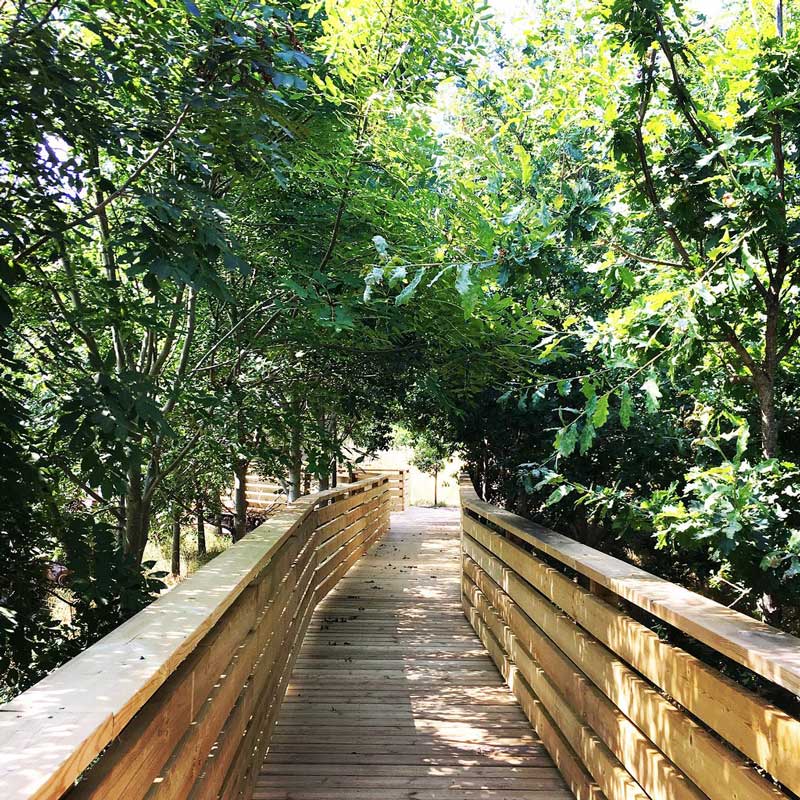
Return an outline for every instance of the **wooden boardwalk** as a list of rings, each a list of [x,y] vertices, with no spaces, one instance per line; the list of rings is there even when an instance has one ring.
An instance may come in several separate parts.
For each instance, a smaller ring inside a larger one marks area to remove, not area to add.
[[[459,510],[413,508],[401,514],[393,514],[391,532],[354,567],[316,611],[297,662],[272,742],[254,792],[254,800],[500,800],[568,800],[572,796],[463,614],[460,597]]]

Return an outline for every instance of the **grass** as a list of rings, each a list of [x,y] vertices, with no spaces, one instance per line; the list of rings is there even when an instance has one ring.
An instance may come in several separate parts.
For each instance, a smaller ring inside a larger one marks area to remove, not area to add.
[[[168,540],[161,542],[151,538],[146,547],[143,561],[155,561],[155,571],[163,571],[167,573],[166,582],[170,587],[184,580],[202,566],[228,548],[232,543],[231,536],[218,536],[212,526],[206,525],[205,531],[206,547],[206,553],[203,557],[197,553],[197,532],[193,524],[182,527],[181,538],[181,557],[180,576],[176,578],[170,574],[171,566],[171,542]]]

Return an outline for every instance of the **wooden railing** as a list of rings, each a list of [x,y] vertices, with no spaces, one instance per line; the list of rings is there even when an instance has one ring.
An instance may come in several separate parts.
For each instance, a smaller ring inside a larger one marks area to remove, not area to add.
[[[778,800],[800,794],[800,721],[664,638],[640,620],[659,620],[795,694],[800,694],[800,640],[744,615],[478,499],[470,481],[462,480],[463,601],[465,612],[577,798],[620,800]]]
[[[254,473],[249,473],[246,480],[246,496],[248,508],[256,512],[273,512],[287,502],[287,495],[283,486],[274,479],[264,478]],[[360,468],[355,471],[355,479],[359,481],[366,478],[384,475],[389,477],[390,490],[393,500],[392,511],[404,511],[407,506],[408,476],[408,468]],[[349,482],[349,476],[347,472],[339,472],[337,478],[338,484],[345,484]],[[226,506],[233,507],[233,501],[232,496],[226,499]]]
[[[393,500],[393,511],[404,511],[408,507],[409,473],[408,468],[357,468],[354,474],[357,480],[380,474],[388,475],[390,479],[390,489]],[[339,473],[338,477],[339,483],[346,483],[349,478],[347,473]]]
[[[93,646],[0,709],[0,796],[5,800],[68,797],[72,800],[250,798],[297,652],[315,605],[388,527],[391,496],[388,476],[379,476],[299,499]]]

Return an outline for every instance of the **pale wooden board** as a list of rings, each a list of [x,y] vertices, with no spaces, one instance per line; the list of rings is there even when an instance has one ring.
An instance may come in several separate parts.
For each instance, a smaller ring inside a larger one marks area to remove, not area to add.
[[[800,723],[720,675],[691,656],[665,642],[648,629],[505,539],[465,518],[463,542],[466,567],[473,558],[540,626],[545,626],[572,655],[573,660],[652,739],[709,797],[722,800],[732,797],[762,798],[775,796],[775,790],[740,758],[732,765],[733,752],[632,674],[621,662],[614,660],[602,646],[590,654],[591,638],[585,638],[589,631],[694,714],[789,785],[797,784]],[[598,680],[597,667],[605,660],[611,674],[608,680]],[[545,597],[553,599],[569,616],[562,614]],[[585,637],[582,643],[571,642],[571,635]],[[483,544],[503,555],[499,561]],[[715,767],[721,763],[730,765],[719,773]],[[669,733],[677,728],[683,731],[682,737]],[[570,622],[570,618],[582,625],[585,631]],[[536,576],[547,574],[547,580],[539,581]],[[622,679],[620,669],[629,676]]]
[[[323,504],[326,515],[334,517],[361,498],[384,492],[385,478],[370,478],[360,482],[300,499],[238,542],[177,587],[8,704],[0,706],[0,792],[5,800],[43,800],[60,797],[106,745],[124,730],[133,717],[179,667],[238,598],[259,575],[294,534],[305,535],[304,527],[315,508]]]
[[[499,798],[535,800],[567,800],[572,796],[461,611],[459,526],[457,510],[413,508],[392,518],[392,530],[350,570],[313,615],[253,798],[312,800],[397,800],[401,798],[467,800]]]
[[[5,706],[0,715],[0,790],[5,798],[57,798],[113,737],[119,734],[133,716],[173,672],[258,573],[293,529],[309,513],[307,504],[274,517],[123,625]]]
[[[568,566],[602,586],[752,670],[796,694],[800,694],[800,639],[772,627],[629,564],[509,512],[481,501],[468,481],[463,481],[461,487],[462,506],[532,545],[536,549]]]

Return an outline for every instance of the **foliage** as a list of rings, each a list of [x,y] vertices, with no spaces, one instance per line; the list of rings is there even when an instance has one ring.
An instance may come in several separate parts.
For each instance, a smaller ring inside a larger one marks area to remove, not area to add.
[[[219,500],[251,467],[276,478],[296,497],[308,472],[323,488],[353,451],[361,459],[387,444],[395,422],[408,428],[420,465],[430,471],[458,445],[485,496],[697,588],[712,579],[718,596],[778,623],[800,595],[796,483],[798,448],[798,156],[800,47],[796,11],[787,8],[778,28],[766,3],[735,4],[713,25],[674,1],[533,1],[515,10],[439,0],[320,0],[272,4],[151,0],[70,0],[53,4],[18,2],[0,11],[0,223],[0,523],[2,667],[6,692],[18,690],[141,607],[160,587],[142,559],[151,535],[165,537],[177,513],[217,515]],[[49,611],[47,569],[58,558],[70,569],[71,624],[56,624]],[[247,532],[246,496],[235,493],[235,539]]]
[[[3,590],[6,687],[16,691],[141,607],[161,585],[142,560],[151,532],[169,530],[174,508],[192,510],[201,501],[210,514],[233,473],[244,474],[251,465],[279,478],[297,494],[303,469],[326,482],[350,439],[370,451],[386,443],[395,404],[438,352],[437,305],[424,309],[363,302],[363,266],[372,260],[375,227],[395,243],[432,251],[441,238],[434,219],[419,213],[424,195],[433,211],[431,133],[425,104],[443,76],[460,70],[469,43],[459,33],[472,11],[460,3],[418,4],[397,0],[388,16],[377,2],[270,4],[69,1],[46,6],[21,2],[2,12],[0,107],[6,133],[0,165],[0,246],[4,335],[3,402],[8,401],[8,479],[4,479],[3,573],[16,577]],[[64,598],[72,604],[71,623],[54,626],[48,610],[47,566],[57,559],[69,569]],[[246,511],[237,508],[237,536],[245,532]],[[447,315],[462,322],[461,310],[449,303]]]
[[[435,477],[445,466],[447,460],[453,452],[453,443],[448,441],[431,429],[424,429],[413,433],[403,431],[396,439],[398,444],[411,447],[414,451],[410,463],[423,473]]]
[[[800,582],[794,569],[796,500],[790,487],[795,473],[794,412],[797,389],[797,170],[796,17],[788,9],[777,35],[771,6],[733,4],[724,22],[713,25],[692,16],[680,3],[610,0],[601,4],[537,4],[508,22],[497,18],[482,29],[482,54],[441,99],[444,111],[442,182],[458,201],[456,243],[474,243],[460,254],[470,281],[480,274],[481,292],[464,303],[467,310],[509,301],[520,346],[518,363],[453,419],[472,469],[488,496],[697,587],[716,579],[722,599],[735,600],[774,622],[796,625],[781,614],[800,598]]]

